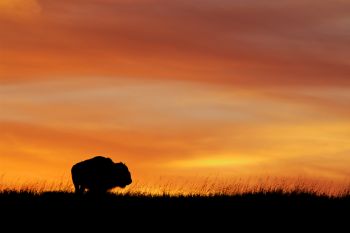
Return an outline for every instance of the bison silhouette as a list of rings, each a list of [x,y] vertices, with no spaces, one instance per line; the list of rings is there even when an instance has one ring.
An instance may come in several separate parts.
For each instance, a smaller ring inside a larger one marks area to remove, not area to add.
[[[74,165],[71,170],[72,178],[76,193],[80,194],[87,190],[92,193],[105,193],[112,188],[119,187],[123,188],[132,183],[131,175],[129,171],[127,166],[123,163],[115,163],[109,158],[104,157],[100,156],[96,156],[96,157],[80,162]]]

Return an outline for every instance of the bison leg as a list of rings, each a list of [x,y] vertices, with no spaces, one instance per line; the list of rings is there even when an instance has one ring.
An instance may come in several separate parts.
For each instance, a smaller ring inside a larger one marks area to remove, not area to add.
[[[78,194],[83,194],[85,190],[84,186],[80,185],[79,184],[76,188],[75,186],[75,193]]]
[[[82,185],[78,184],[75,182],[74,183],[75,193],[78,194],[82,194],[85,190],[85,189]]]

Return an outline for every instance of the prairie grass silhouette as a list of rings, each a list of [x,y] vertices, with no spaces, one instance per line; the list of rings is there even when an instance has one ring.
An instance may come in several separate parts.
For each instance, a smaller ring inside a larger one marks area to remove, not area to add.
[[[207,179],[198,185],[192,184],[190,191],[183,186],[166,182],[156,187],[135,182],[130,187],[123,189],[117,188],[96,199],[94,193],[85,193],[81,196],[74,195],[74,189],[69,181],[52,184],[29,183],[25,185],[12,186],[0,185],[0,207],[22,207],[21,204],[25,203],[24,207],[37,207],[44,203],[47,207],[51,205],[54,207],[56,202],[62,202],[66,201],[66,206],[78,204],[80,205],[95,201],[101,201],[111,207],[116,203],[125,207],[138,203],[144,203],[146,207],[149,202],[155,206],[167,203],[171,204],[173,201],[179,204],[184,203],[195,206],[197,202],[214,206],[221,203],[226,205],[231,203],[235,206],[254,204],[270,204],[277,203],[292,206],[294,202],[303,203],[307,206],[313,203],[343,203],[350,200],[350,186],[343,187],[343,189],[336,189],[330,185],[328,193],[322,186],[322,184],[310,184],[298,178],[297,182],[292,184],[290,180],[276,179],[269,182],[249,186],[244,183],[235,182],[221,185]]]
[[[97,196],[90,193],[85,193],[81,195],[76,195],[71,185],[62,183],[57,186],[42,187],[35,185],[30,185],[18,187],[10,187],[2,186],[0,193],[0,205],[1,213],[6,215],[5,219],[10,216],[14,219],[47,219],[55,225],[54,219],[59,219],[60,222],[79,224],[83,222],[93,223],[103,227],[106,222],[123,225],[130,227],[139,225],[142,221],[146,226],[151,226],[150,230],[162,224],[168,224],[171,228],[192,226],[197,230],[202,229],[206,230],[210,226],[218,230],[225,230],[234,223],[237,227],[245,222],[244,228],[248,229],[258,222],[262,224],[277,222],[292,225],[288,228],[299,227],[303,224],[312,225],[315,230],[315,224],[338,221],[347,216],[350,209],[350,189],[343,189],[335,194],[323,192],[316,186],[306,186],[301,183],[292,187],[288,186],[256,186],[250,187],[237,185],[225,186],[221,189],[215,188],[215,184],[208,183],[197,186],[197,192],[172,192],[170,185],[159,187],[158,192],[151,192],[146,188],[136,183],[127,190],[116,189],[101,196]],[[263,225],[259,226],[261,231]],[[211,190],[214,186],[215,190]]]

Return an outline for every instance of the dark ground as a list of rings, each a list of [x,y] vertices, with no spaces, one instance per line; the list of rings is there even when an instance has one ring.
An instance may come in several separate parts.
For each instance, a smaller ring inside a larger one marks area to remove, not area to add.
[[[202,196],[166,196],[124,195],[109,194],[102,196],[95,196],[87,194],[79,196],[72,193],[56,192],[49,192],[38,194],[27,192],[17,193],[19,192],[0,192],[1,225],[11,222],[13,229],[17,227],[41,227],[47,224],[53,229],[70,229],[70,227],[77,227],[83,230],[97,227],[101,230],[106,229],[125,229],[141,228],[145,231],[152,230],[159,230],[166,231],[191,229],[198,231],[214,229],[219,232],[226,231],[234,231],[242,227],[246,231],[259,228],[259,231],[276,228],[279,232],[302,231],[308,228],[313,231],[317,229],[329,229],[334,232],[344,228],[346,233],[350,229],[350,196],[334,198],[305,193],[295,193],[285,194],[278,192],[248,194],[231,196],[224,196],[220,195],[208,197]]]

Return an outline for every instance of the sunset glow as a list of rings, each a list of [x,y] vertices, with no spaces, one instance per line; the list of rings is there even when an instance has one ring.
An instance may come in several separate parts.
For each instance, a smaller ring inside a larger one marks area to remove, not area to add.
[[[147,182],[162,177],[209,177],[215,175],[226,178],[244,178],[263,176],[284,177],[306,177],[317,180],[327,179],[347,184],[350,177],[350,2],[342,0],[262,1],[137,0],[133,1],[117,0],[29,0],[0,0],[0,176],[13,182],[26,180],[51,182],[69,178],[71,165],[94,155],[104,155],[126,163],[137,181]]]

